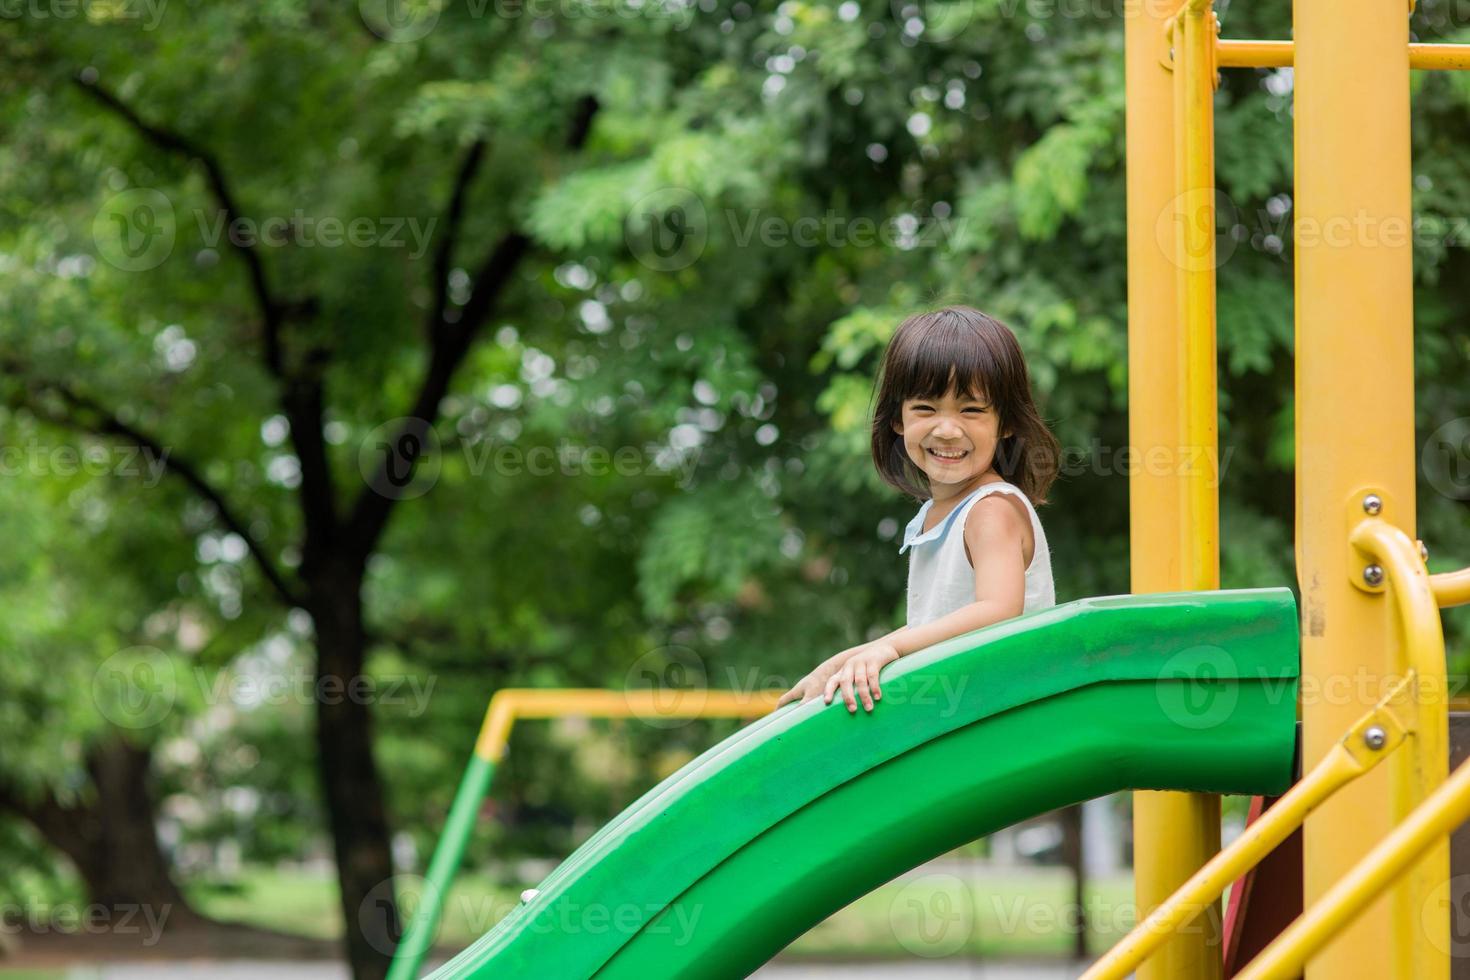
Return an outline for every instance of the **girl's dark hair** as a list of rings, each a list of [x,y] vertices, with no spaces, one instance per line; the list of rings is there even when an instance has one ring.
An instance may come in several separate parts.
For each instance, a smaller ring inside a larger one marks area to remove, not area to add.
[[[951,390],[986,397],[998,413],[1000,434],[993,463],[994,470],[1025,493],[1034,505],[1045,504],[1047,492],[1059,472],[1060,446],[1038,413],[1032,398],[1028,368],[1016,337],[1004,323],[968,306],[952,306],[907,317],[887,345],[876,390],[871,442],[873,461],[885,482],[916,499],[927,500],[931,495],[927,476],[907,457],[901,436],[894,431],[905,399],[941,397]]]

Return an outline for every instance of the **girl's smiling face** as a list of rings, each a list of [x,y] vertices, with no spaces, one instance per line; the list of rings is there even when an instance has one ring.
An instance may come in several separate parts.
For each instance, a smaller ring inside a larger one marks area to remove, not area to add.
[[[932,497],[937,501],[969,490],[991,471],[998,442],[1003,436],[996,410],[982,394],[960,394],[952,388],[939,398],[908,398],[902,402],[901,419],[894,422],[894,429],[902,438],[907,457],[928,476]]]

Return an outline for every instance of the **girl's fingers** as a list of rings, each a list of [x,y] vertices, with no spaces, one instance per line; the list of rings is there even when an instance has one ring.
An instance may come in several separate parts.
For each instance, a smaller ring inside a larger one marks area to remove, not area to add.
[[[834,695],[835,691],[841,680],[841,672],[835,673],[827,680],[824,691],[824,702],[830,704]]]
[[[841,683],[843,699],[847,706],[850,713],[856,713],[857,705],[854,689],[854,679],[853,670],[850,666],[845,668],[841,676]]]
[[[870,682],[873,694],[875,700],[881,700],[882,695],[879,677],[881,670],[872,673]]]
[[[857,691],[866,711],[871,712],[873,705],[870,693],[866,665],[858,664],[855,668],[854,673]]]

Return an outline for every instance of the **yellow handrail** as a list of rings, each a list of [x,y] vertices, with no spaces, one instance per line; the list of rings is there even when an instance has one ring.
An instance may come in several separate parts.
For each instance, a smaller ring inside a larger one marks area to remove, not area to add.
[[[1305,820],[1308,814],[1343,786],[1367,772],[1403,744],[1410,730],[1392,708],[1413,702],[1414,679],[1412,672],[1350,729],[1317,766],[1191,878],[1082,975],[1081,980],[1122,980],[1168,940],[1171,933],[1187,924],[1221,895],[1226,887],[1259,862]]]
[[[1456,571],[1429,575],[1429,584],[1439,607],[1446,608],[1470,603],[1470,567]]]
[[[1438,778],[1423,777],[1433,786],[1443,781],[1448,769],[1448,721],[1446,712],[1447,686],[1444,639],[1438,601],[1422,556],[1415,542],[1404,532],[1380,517],[1365,517],[1350,530],[1349,543],[1383,569],[1386,583],[1393,597],[1407,657],[1405,668],[1418,674],[1420,688],[1417,693],[1416,752],[1423,773],[1439,773]]]
[[[1408,661],[1402,665],[1418,675],[1417,706],[1411,765],[1395,767],[1396,781],[1388,801],[1395,824],[1402,821],[1447,779],[1449,765],[1447,690],[1445,646],[1438,601],[1431,587],[1424,555],[1412,537],[1379,515],[1358,520],[1349,529],[1349,543],[1365,560],[1379,566],[1397,613],[1400,647]],[[1427,855],[1410,873],[1412,885],[1408,892],[1395,888],[1396,899],[1390,912],[1401,935],[1419,934],[1423,939],[1412,946],[1417,961],[1409,966],[1407,976],[1431,978],[1448,977],[1448,959],[1433,963],[1421,958],[1438,956],[1450,943],[1448,916],[1422,918],[1419,903],[1404,901],[1407,894],[1427,896],[1450,875],[1450,858],[1447,840],[1429,846]],[[1369,565],[1360,573],[1368,583]],[[1370,497],[1364,496],[1363,505],[1366,510]]]
[[[1308,959],[1360,913],[1390,884],[1436,843],[1444,843],[1445,836],[1470,817],[1470,761],[1459,765],[1452,776],[1363,858],[1353,869],[1235,976],[1239,980],[1298,977]]]
[[[505,688],[493,695],[476,742],[475,755],[489,762],[498,761],[503,754],[512,726],[517,718],[547,718],[574,715],[608,718],[638,717],[664,719],[698,717],[752,718],[764,715],[774,708],[780,692],[762,691],[750,694],[726,690],[669,688],[626,690]]]

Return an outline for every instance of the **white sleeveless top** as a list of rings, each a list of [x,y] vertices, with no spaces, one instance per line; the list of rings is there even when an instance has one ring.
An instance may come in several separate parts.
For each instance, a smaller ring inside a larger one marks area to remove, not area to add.
[[[926,501],[906,528],[900,554],[912,547],[908,576],[907,626],[916,627],[940,618],[975,601],[975,572],[966,554],[963,530],[969,511],[977,501],[996,492],[1012,493],[1022,500],[1030,519],[1034,536],[1033,557],[1025,571],[1024,614],[1055,605],[1055,592],[1046,537],[1033,505],[1020,488],[1008,482],[1001,481],[981,486],[928,532],[919,533],[934,500]]]

